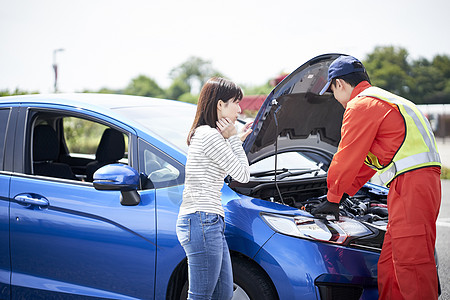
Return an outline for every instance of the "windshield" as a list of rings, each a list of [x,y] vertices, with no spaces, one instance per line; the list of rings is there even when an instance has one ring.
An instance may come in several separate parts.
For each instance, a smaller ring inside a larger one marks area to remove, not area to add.
[[[300,152],[286,152],[284,153],[279,153],[277,156],[277,174],[283,174],[283,172],[295,172],[294,176],[295,175],[302,176],[302,175],[311,176],[311,172],[301,172],[304,171],[314,171],[314,174],[317,170],[317,175],[327,174],[322,168],[323,164],[322,162],[317,162],[313,160],[309,157],[305,155]],[[270,156],[255,163],[250,166],[250,172],[253,176],[258,177],[274,177],[274,172],[273,172],[275,164],[275,156]]]
[[[116,110],[128,118],[139,123],[149,130],[166,140],[180,149],[187,153],[188,147],[186,143],[187,136],[194,119],[196,110],[196,106],[181,102],[169,101],[163,101],[168,103],[163,105],[153,106],[131,107],[123,107]]]

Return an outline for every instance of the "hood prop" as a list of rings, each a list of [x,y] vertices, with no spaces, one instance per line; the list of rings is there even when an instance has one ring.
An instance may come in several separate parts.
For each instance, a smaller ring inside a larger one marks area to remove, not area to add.
[[[285,204],[281,193],[278,185],[277,178],[277,165],[278,145],[278,125],[277,114],[280,109],[281,109],[281,105],[278,105],[278,103],[276,99],[273,99],[272,101],[272,105],[276,105],[278,106],[274,113],[274,119],[276,127],[276,133],[275,131],[276,136],[275,141],[275,162],[274,183],[279,195],[280,199],[283,204]]]

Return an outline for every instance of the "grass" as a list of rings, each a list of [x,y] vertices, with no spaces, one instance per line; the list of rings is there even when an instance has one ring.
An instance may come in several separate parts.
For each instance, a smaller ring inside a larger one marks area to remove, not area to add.
[[[450,179],[450,168],[449,168],[442,166],[441,171],[441,179]]]

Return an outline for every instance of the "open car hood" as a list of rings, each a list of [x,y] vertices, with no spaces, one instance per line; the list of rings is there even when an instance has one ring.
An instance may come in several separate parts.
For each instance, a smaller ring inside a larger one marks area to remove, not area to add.
[[[342,54],[324,54],[316,57],[307,62],[294,71],[275,87],[263,103],[254,121],[252,134],[245,140],[244,149],[251,164],[275,153],[275,141],[278,136],[277,152],[295,151],[306,148],[320,149],[332,154],[336,152],[340,137],[340,131],[344,109],[340,103],[336,101],[331,93],[326,93],[319,97],[319,93],[327,81],[327,74],[329,65]]]

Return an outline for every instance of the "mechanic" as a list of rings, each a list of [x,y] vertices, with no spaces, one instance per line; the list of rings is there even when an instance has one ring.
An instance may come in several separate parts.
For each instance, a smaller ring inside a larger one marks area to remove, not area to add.
[[[353,195],[378,171],[381,182],[390,188],[387,200],[389,215],[387,229],[378,264],[378,277],[379,299],[438,299],[438,279],[434,256],[436,233],[436,223],[441,201],[440,160],[434,136],[428,121],[412,102],[379,88],[371,86],[369,77],[362,63],[352,56],[340,56],[329,65],[327,83],[320,93],[332,92],[336,100],[342,104],[345,109],[341,130],[341,141],[329,167],[327,182],[328,189],[327,200],[311,212],[315,215],[333,214],[337,220],[339,216],[339,201],[348,195]]]

